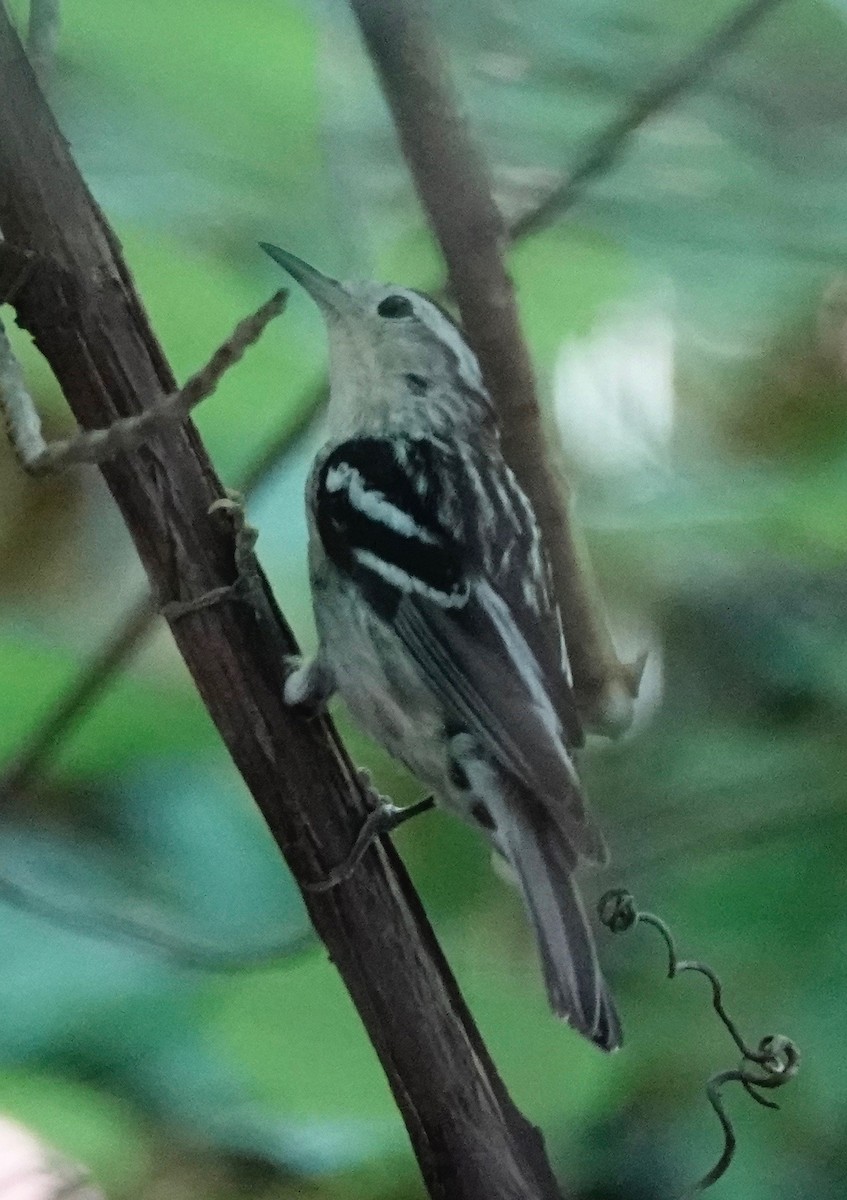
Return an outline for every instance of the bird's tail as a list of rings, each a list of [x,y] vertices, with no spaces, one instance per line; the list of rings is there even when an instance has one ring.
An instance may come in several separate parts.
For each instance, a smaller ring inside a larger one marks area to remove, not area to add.
[[[555,1013],[604,1050],[614,1050],[621,1045],[621,1028],[615,1008],[600,969],[589,922],[573,878],[576,859],[563,834],[542,810],[537,813],[526,802],[511,800],[497,816],[499,846],[516,874],[536,936],[550,1004]]]

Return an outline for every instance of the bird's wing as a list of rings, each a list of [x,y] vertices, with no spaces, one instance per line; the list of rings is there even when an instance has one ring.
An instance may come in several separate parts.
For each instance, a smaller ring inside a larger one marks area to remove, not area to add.
[[[548,675],[558,670],[566,687],[558,646],[538,637],[546,615],[536,607],[537,580],[526,580],[526,555],[537,552],[534,530],[522,528],[533,516],[520,495],[525,511],[517,513],[512,530],[486,528],[485,522],[503,520],[509,480],[502,465],[500,508],[492,510],[481,489],[489,468],[483,456],[470,464],[465,453],[429,439],[360,437],[334,446],[317,471],[315,501],[317,529],[327,556],[357,585],[364,599],[398,636],[445,714],[445,720],[473,734],[493,760],[523,785],[530,796],[546,800],[578,852],[590,858],[603,858],[603,844],[584,808],[558,708],[552,699]],[[539,662],[538,643],[544,647],[547,662]]]
[[[540,673],[546,693],[555,710],[568,748],[582,746],[584,736],[571,684],[571,677],[560,612],[554,596],[550,569],[541,540],[539,527],[529,501],[499,453],[491,454],[471,446],[463,446],[457,452],[458,465],[453,468],[465,497],[465,507],[474,513],[474,532],[479,531],[482,552],[478,565],[483,577],[506,606],[513,622],[527,644]]]

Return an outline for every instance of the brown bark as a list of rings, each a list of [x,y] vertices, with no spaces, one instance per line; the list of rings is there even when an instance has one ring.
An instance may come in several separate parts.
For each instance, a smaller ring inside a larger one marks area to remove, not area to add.
[[[495,1070],[397,856],[387,842],[371,849],[352,878],[328,894],[304,893],[312,920],[342,976],[383,1064],[431,1195],[451,1200],[551,1200],[559,1194],[538,1133],[516,1110]],[[53,369],[81,426],[91,429],[139,411],[176,387],[173,376],[153,333],[114,235],[89,193],[46,106],[4,8],[0,3],[0,227],[8,244],[5,258],[21,260],[15,249],[34,252],[30,270],[0,276],[16,280],[10,303]],[[171,630],[206,706],[299,883],[319,879],[346,854],[365,815],[363,797],[330,723],[298,720],[283,708],[280,651],[296,648],[263,578],[259,579],[275,622],[269,630],[243,601],[224,602],[174,620]],[[223,491],[191,423],[101,467],[160,601],[186,601],[234,581],[233,533],[208,513]]]

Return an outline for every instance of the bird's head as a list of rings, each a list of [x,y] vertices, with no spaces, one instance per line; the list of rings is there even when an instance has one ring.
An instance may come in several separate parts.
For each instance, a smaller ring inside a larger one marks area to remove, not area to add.
[[[335,433],[349,434],[368,427],[398,425],[412,432],[416,424],[441,427],[445,433],[469,421],[488,422],[492,411],[476,358],[453,319],[431,299],[411,289],[369,282],[338,282],[286,251],[262,242],[262,249],[300,283],[319,307],[327,326],[330,354],[330,421]]]

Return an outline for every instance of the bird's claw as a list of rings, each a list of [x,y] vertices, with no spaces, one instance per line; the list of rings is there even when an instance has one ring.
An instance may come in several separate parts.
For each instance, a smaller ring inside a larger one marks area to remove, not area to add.
[[[391,832],[410,819],[433,808],[435,803],[434,798],[430,796],[414,804],[400,807],[394,804],[375,789],[369,771],[361,769],[358,774],[364,790],[375,806],[365,820],[350,852],[344,860],[329,871],[323,879],[303,885],[308,892],[323,893],[329,891],[350,878],[368,850],[379,837]]]
[[[192,599],[166,602],[159,610],[167,619],[172,621],[228,600],[253,600],[256,571],[254,552],[259,530],[247,523],[243,497],[239,492],[228,489],[225,496],[213,501],[208,510],[209,516],[221,514],[232,524],[235,538],[234,556],[236,577],[233,583],[214,588]]]

